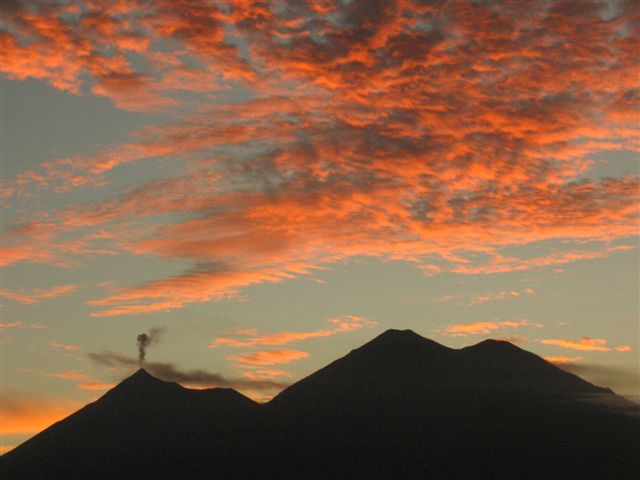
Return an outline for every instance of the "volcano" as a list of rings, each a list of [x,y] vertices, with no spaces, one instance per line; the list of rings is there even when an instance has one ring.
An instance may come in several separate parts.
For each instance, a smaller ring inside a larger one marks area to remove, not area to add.
[[[640,478],[640,462],[636,461],[640,442],[640,407],[603,388],[591,384],[508,342],[489,340],[456,351],[407,330],[390,330],[286,389],[267,404],[259,404],[231,389],[192,390],[160,380],[141,369],[94,402],[55,424],[0,458],[2,479],[72,478],[327,478],[403,478],[506,478],[535,479]]]

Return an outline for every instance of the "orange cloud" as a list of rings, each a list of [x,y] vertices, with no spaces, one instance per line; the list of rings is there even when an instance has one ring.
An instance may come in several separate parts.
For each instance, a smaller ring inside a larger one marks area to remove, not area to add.
[[[70,13],[63,5],[49,4],[30,9],[15,7],[6,11],[6,18],[13,28],[0,36],[1,45],[7,53],[3,58],[3,73],[13,79],[37,78],[49,82],[53,87],[79,95],[83,83],[82,76],[91,76],[94,82],[91,93],[110,97],[118,107],[130,110],[151,110],[174,105],[174,101],[162,95],[153,79],[135,71],[124,52],[130,50],[143,54],[149,43],[141,34],[129,31],[126,24],[105,12],[101,14],[96,11],[81,16],[79,22],[67,22],[61,17]],[[121,10],[112,14],[123,14]],[[111,54],[107,50],[115,48]]]
[[[29,242],[15,244],[3,245],[2,251],[0,257],[0,267],[6,267],[16,263],[26,261],[36,263],[45,263],[57,265],[62,265],[63,263],[50,252],[42,251],[38,245],[38,242],[29,241]]]
[[[362,328],[375,326],[377,323],[362,317],[351,315],[347,315],[340,318],[330,319],[326,321],[336,326],[332,328],[306,332],[284,332],[261,334],[252,329],[235,329],[230,331],[234,337],[218,337],[213,340],[209,348],[215,348],[221,345],[235,347],[267,346],[282,345],[311,338],[324,337],[331,336],[336,334],[358,330]]]
[[[556,364],[569,364],[578,362],[583,359],[581,358],[583,357],[577,357],[555,356],[544,356],[543,358],[547,361]]]
[[[454,324],[444,329],[443,334],[451,336],[463,336],[470,335],[489,334],[501,330],[509,328],[529,327],[540,328],[541,324],[530,323],[527,319],[515,321],[492,321],[476,322],[461,324]]]
[[[67,295],[75,291],[78,287],[78,285],[58,285],[60,286],[55,286],[49,289],[36,289],[28,293],[12,291],[6,289],[0,290],[0,296],[6,297],[23,304],[34,304],[38,303],[43,299],[47,299]]]
[[[595,339],[587,337],[584,337],[578,340],[554,339],[545,339],[541,341],[544,344],[557,346],[568,349],[583,351],[594,351],[605,352],[615,350],[615,351],[626,352],[631,350],[631,346],[627,345],[616,347],[610,347],[606,346],[608,340],[602,339]]]
[[[230,360],[242,364],[253,366],[264,366],[277,364],[290,363],[290,362],[308,358],[309,354],[306,352],[290,349],[281,349],[277,350],[263,351],[230,357]]]
[[[36,213],[3,244],[2,266],[28,262],[70,267],[98,255],[148,256],[191,264],[185,271],[119,288],[91,302],[94,316],[133,315],[174,310],[189,304],[237,296],[248,286],[266,282],[281,282],[356,256],[410,262],[426,273],[490,274],[550,267],[603,258],[635,248],[628,239],[637,235],[639,177],[635,173],[603,179],[594,167],[594,156],[610,151],[640,152],[639,126],[632,113],[638,102],[636,13],[629,3],[620,4],[611,18],[604,4],[590,2],[578,10],[535,7],[523,2],[493,5],[459,1],[436,6],[417,1],[386,2],[373,9],[365,2],[277,5],[249,2],[193,2],[177,0],[143,6],[129,1],[107,8],[98,1],[74,10],[56,1],[7,9],[2,41],[4,75],[11,80],[39,79],[62,91],[109,97],[117,108],[169,112],[166,123],[141,128],[124,143],[45,162],[3,182],[4,197],[18,203],[79,188],[107,187],[137,161],[166,175],[165,161],[170,158],[175,177],[136,185],[129,191],[100,200]],[[546,241],[549,246],[536,257],[510,255],[507,248]],[[231,92],[234,102],[218,101]]]

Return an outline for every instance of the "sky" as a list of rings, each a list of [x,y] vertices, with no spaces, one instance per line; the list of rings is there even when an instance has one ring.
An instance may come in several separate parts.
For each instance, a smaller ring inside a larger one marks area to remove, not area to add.
[[[456,349],[490,338],[504,339],[631,399],[640,399],[639,280],[640,12],[632,2],[417,1],[213,2],[174,0],[99,2],[6,0],[2,2],[1,67],[2,272],[1,277],[1,447],[4,452],[91,401],[140,367],[136,337],[148,334],[144,367],[154,374],[192,388],[230,386],[261,402],[389,328],[408,329]]]

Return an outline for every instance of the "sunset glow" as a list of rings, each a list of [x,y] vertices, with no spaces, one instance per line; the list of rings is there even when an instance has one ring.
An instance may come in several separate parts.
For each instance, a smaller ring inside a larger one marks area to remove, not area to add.
[[[2,270],[1,298],[2,400],[1,449],[18,443],[95,398],[140,367],[135,336],[157,326],[164,334],[145,352],[150,371],[193,387],[233,387],[262,401],[389,328],[410,329],[456,349],[490,338],[507,338],[555,363],[581,364],[584,379],[604,365],[620,373],[604,384],[630,399],[640,399],[640,383],[616,378],[640,378],[638,218],[640,211],[640,23],[635,2],[511,2],[333,1],[293,2],[165,0],[2,2]]]

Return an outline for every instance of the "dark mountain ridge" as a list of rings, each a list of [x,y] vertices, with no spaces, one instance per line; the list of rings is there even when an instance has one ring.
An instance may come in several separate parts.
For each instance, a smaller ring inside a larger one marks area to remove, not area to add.
[[[231,388],[190,389],[173,382],[164,381],[151,375],[145,369],[142,368],[110,390],[99,400],[103,402],[116,402],[125,401],[129,403],[137,403],[146,405],[171,401],[184,402],[191,404],[195,404],[211,402],[218,408],[241,409],[247,409],[256,408],[258,404],[249,398]]]
[[[458,394],[466,390],[519,393],[529,396],[551,395],[557,398],[574,395],[592,395],[613,394],[610,389],[595,386],[572,374],[564,371],[535,355],[505,341],[489,340],[458,350],[447,347],[425,338],[409,330],[388,330],[366,344],[286,389],[272,400],[271,404],[281,404],[308,389],[314,396],[322,392],[325,397],[344,400],[342,393],[351,394],[359,388],[366,390],[369,397],[383,394],[421,390],[424,395],[440,391],[449,391]],[[306,398],[300,402],[310,402],[313,398]]]
[[[159,380],[141,368],[95,402],[48,428],[0,459],[1,478],[330,478],[638,478],[640,467],[636,459],[640,437],[640,407],[556,367],[537,356],[505,341],[488,340],[456,351],[407,330],[390,330],[286,389],[264,406],[231,389],[190,390],[175,383]]]

